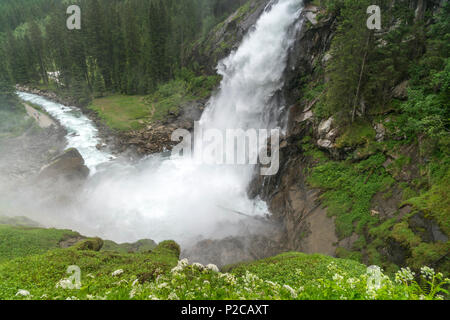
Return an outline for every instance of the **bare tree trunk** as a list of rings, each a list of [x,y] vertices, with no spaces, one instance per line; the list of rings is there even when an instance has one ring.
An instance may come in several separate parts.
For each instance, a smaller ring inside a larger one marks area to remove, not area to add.
[[[352,124],[355,120],[357,104],[361,86],[362,79],[366,62],[367,57],[368,53],[368,48],[370,39],[370,35],[369,33],[367,40],[365,51],[364,55],[361,69],[359,79],[356,93],[355,98],[353,103],[352,120]]]

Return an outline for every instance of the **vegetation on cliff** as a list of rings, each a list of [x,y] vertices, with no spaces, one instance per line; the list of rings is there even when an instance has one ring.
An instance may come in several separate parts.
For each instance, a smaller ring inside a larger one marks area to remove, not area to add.
[[[326,10],[321,19],[336,19],[337,25],[328,56],[316,65],[312,75],[305,80],[302,103],[308,105],[312,102],[317,124],[332,117],[334,136],[330,136],[330,147],[317,146],[314,132],[298,141],[302,151],[311,159],[308,171],[309,186],[322,189],[322,204],[327,207],[328,215],[336,217],[336,232],[340,239],[354,239],[349,246],[337,248],[338,256],[350,258],[369,264],[381,265],[393,272],[402,266],[408,265],[418,270],[422,264],[432,265],[446,272],[450,271],[449,212],[449,121],[449,74],[448,37],[450,30],[449,3],[437,8],[430,4],[426,12],[414,11],[403,2],[381,1],[383,33],[365,29],[366,18],[365,9],[371,3],[367,1],[343,1],[325,1]]]

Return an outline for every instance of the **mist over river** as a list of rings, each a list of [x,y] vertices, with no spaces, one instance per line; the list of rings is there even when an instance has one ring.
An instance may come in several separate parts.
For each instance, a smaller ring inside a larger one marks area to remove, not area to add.
[[[100,142],[95,124],[75,107],[65,106],[35,95],[19,91],[20,98],[41,106],[67,130],[67,146],[78,149],[92,173],[79,192],[72,193],[68,189],[71,199],[64,203],[52,201],[51,195],[37,197],[31,188],[24,193],[30,217],[50,226],[73,229],[89,236],[98,236],[120,242],[129,242],[147,238],[157,241],[172,239],[184,244],[207,238],[221,238],[248,232],[257,227],[255,220],[235,213],[241,212],[251,216],[261,217],[269,213],[266,204],[258,199],[249,199],[247,189],[255,171],[254,165],[206,165],[194,160],[200,155],[195,153],[192,159],[171,157],[160,154],[151,155],[134,164],[116,158],[109,152],[95,148]],[[270,3],[250,33],[245,37],[239,48],[218,64],[217,71],[223,78],[218,91],[209,101],[199,124],[203,129],[273,129],[283,125],[280,116],[286,107],[271,99],[283,85],[283,75],[289,50],[302,23],[300,16],[303,6],[302,0],[280,0]]]

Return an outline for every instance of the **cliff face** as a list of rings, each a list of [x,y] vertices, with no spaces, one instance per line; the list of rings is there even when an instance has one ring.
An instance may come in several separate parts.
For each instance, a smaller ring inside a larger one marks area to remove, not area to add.
[[[419,260],[443,269],[448,268],[449,237],[445,220],[438,218],[438,211],[433,211],[431,202],[419,205],[416,195],[426,194],[428,189],[422,181],[426,180],[424,170],[430,161],[422,152],[427,143],[424,137],[414,142],[404,142],[406,137],[397,135],[388,129],[391,125],[396,126],[392,110],[374,113],[366,116],[363,122],[349,126],[340,125],[333,116],[325,118],[316,112],[315,106],[327,90],[321,88],[313,97],[307,96],[306,89],[316,82],[326,84],[330,79],[325,71],[331,56],[329,50],[338,22],[334,16],[330,15],[317,19],[320,9],[309,4],[303,13],[307,21],[298,37],[289,59],[283,92],[284,99],[289,107],[287,132],[280,145],[280,169],[276,177],[256,177],[248,192],[254,196],[259,195],[268,202],[273,218],[284,227],[281,238],[283,248],[310,253],[321,253],[334,256],[353,258],[368,264],[379,263],[386,267],[412,265]],[[411,4],[417,19],[423,19],[425,9],[436,12],[440,5],[435,1],[418,1]],[[400,101],[407,99],[407,80],[392,88],[392,99]],[[431,251],[425,260],[421,260],[424,250]],[[340,179],[341,186],[332,179]],[[360,216],[351,218],[356,211]],[[361,170],[368,163],[375,163]],[[425,195],[426,202],[432,198]]]
[[[192,66],[197,69],[197,71],[212,75],[216,73],[216,67],[219,61],[229,55],[231,51],[237,49],[244,36],[254,25],[265,8],[269,4],[270,0],[250,0],[230,16],[226,20],[215,27],[204,39],[200,39],[191,46],[188,53],[187,65]]]
[[[311,110],[313,105],[311,101],[302,101],[302,79],[313,76],[315,67],[326,63],[326,53],[329,49],[334,30],[335,18],[329,17],[317,23],[317,16],[320,12],[319,8],[308,4],[303,13],[305,23],[290,53],[285,74],[285,84],[282,94],[289,108],[287,132],[280,145],[280,169],[277,175],[267,178],[257,177],[250,188],[250,194],[262,196],[268,203],[274,219],[282,224],[285,228],[282,242],[287,250],[296,250],[308,253],[321,253],[334,256],[338,240],[335,233],[335,227],[333,219],[328,217],[326,209],[322,207],[319,200],[320,190],[309,187],[307,181],[306,169],[313,163],[302,151],[298,142],[311,131],[315,129],[316,118]]]
[[[435,211],[426,209],[438,205],[429,202],[434,196],[428,195],[430,184],[423,171],[430,161],[421,151],[427,144],[425,137],[411,143],[390,128],[398,126],[395,112],[392,108],[368,112],[359,122],[349,125],[339,123],[334,115],[324,117],[316,108],[326,93],[326,88],[330,78],[326,71],[332,57],[330,49],[339,21],[335,13],[329,13],[325,8],[312,5],[308,1],[303,12],[304,24],[290,52],[284,78],[284,87],[276,96],[289,108],[286,117],[287,129],[280,146],[280,169],[276,176],[264,177],[256,175],[248,190],[250,197],[261,196],[268,204],[272,215],[271,219],[277,227],[264,237],[202,242],[188,254],[195,256],[196,251],[220,252],[209,259],[217,259],[218,264],[229,263],[235,260],[250,260],[289,250],[293,250],[355,259],[368,264],[383,265],[386,269],[395,266],[430,264],[444,269],[448,267],[449,235],[445,220],[441,219]],[[269,1],[254,0],[231,16],[205,39],[193,47],[192,61],[199,61],[203,72],[212,73],[218,61],[239,45],[243,36],[256,21]],[[424,13],[436,14],[443,2],[431,1],[411,1],[406,5],[416,19],[429,24],[434,20]],[[390,88],[391,99],[400,102],[408,100],[408,78]],[[227,257],[233,252],[239,252],[239,258],[222,261],[220,257]],[[438,202],[444,201],[445,196],[433,198]]]

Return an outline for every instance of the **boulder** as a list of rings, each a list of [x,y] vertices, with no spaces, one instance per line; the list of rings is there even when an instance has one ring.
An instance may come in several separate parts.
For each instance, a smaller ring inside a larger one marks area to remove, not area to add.
[[[86,239],[81,241],[74,246],[77,250],[84,251],[100,251],[103,246],[103,240],[99,238],[89,238],[91,239]]]
[[[329,119],[321,121],[318,128],[318,133],[320,137],[324,136],[328,134],[332,128],[332,127],[334,120],[331,116]]]
[[[304,8],[303,12],[306,18],[311,24],[315,25],[318,23],[317,19],[317,15],[319,11],[318,7],[310,4]]]
[[[374,125],[374,128],[376,132],[376,141],[379,142],[383,141],[385,138],[386,133],[386,129],[383,124],[379,123],[378,123]]]
[[[408,81],[403,81],[394,88],[392,92],[392,96],[397,99],[406,99],[408,95],[407,89],[408,85]]]
[[[325,139],[321,139],[317,141],[317,145],[322,148],[329,149],[330,149],[334,146],[333,145],[332,141]]]
[[[89,168],[86,166],[83,158],[77,149],[72,148],[67,150],[62,154],[53,159],[50,164],[43,167],[40,172],[39,177],[44,179],[64,177],[70,180],[75,179],[86,179],[89,175]]]

